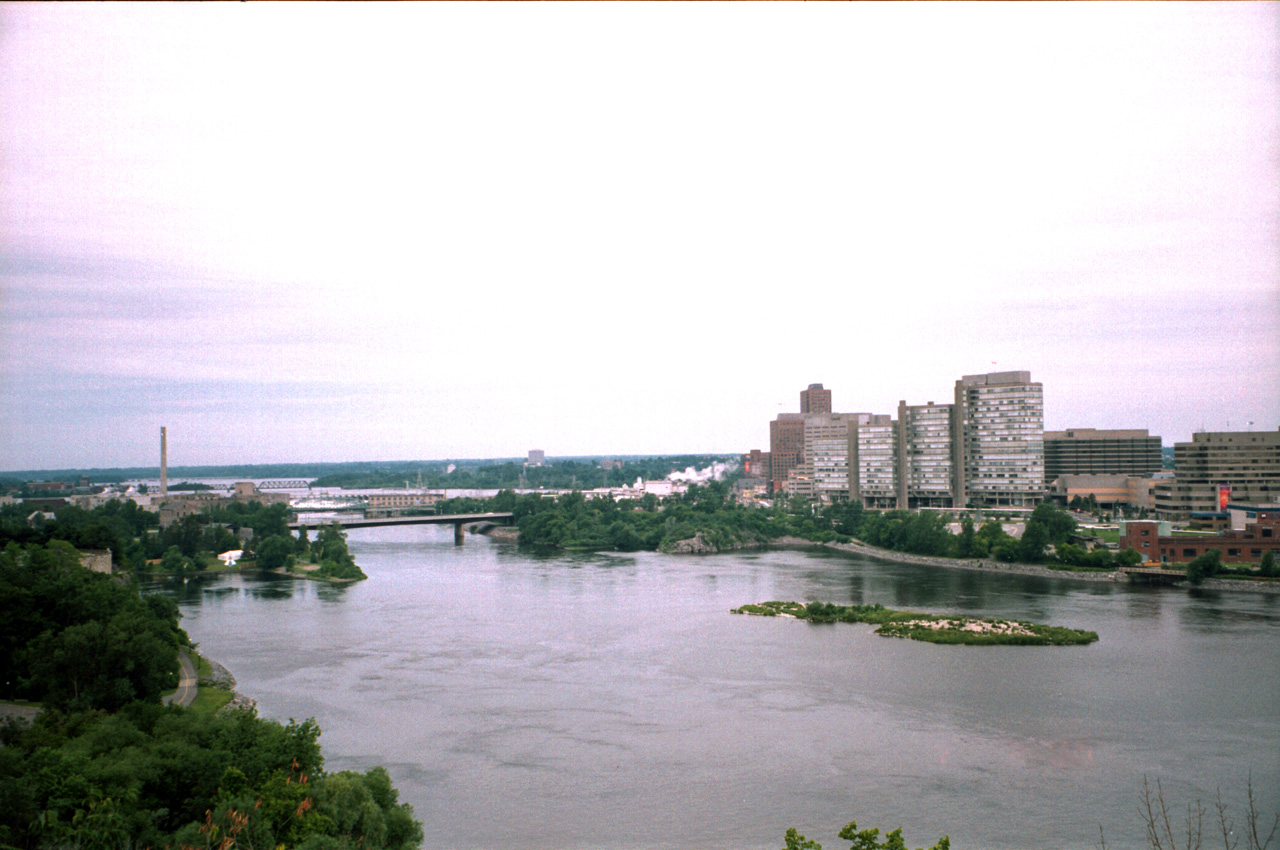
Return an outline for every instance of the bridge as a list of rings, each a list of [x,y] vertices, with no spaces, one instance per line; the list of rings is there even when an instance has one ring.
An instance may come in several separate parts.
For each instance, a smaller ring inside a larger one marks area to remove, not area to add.
[[[308,489],[310,485],[309,480],[303,479],[279,479],[275,480],[265,480],[258,485],[258,490],[276,490],[299,489]]]
[[[1152,567],[1132,567],[1130,568],[1120,568],[1118,571],[1132,581],[1156,584],[1172,584],[1187,579],[1185,570],[1168,570]]]
[[[370,527],[421,524],[453,524],[455,530],[454,545],[462,545],[464,540],[463,530],[466,525],[478,523],[488,523],[509,525],[513,519],[512,512],[490,512],[483,513],[440,515],[423,515],[373,518],[369,517],[357,517],[318,522],[310,522],[298,520],[288,523],[290,530],[296,530],[303,527],[313,528],[331,521],[340,523],[344,529]]]

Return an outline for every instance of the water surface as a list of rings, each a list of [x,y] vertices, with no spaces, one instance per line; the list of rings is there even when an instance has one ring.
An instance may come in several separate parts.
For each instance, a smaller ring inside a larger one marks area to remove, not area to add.
[[[958,849],[1093,848],[1102,824],[1110,847],[1141,846],[1137,806],[1143,777],[1159,778],[1172,802],[1209,799],[1219,785],[1230,803],[1242,796],[1249,776],[1267,811],[1280,810],[1280,600],[1273,596],[1139,587],[920,567],[840,554],[783,551],[698,558],[647,553],[538,556],[476,536],[455,549],[450,527],[353,529],[349,546],[370,580],[346,587],[234,577],[188,586],[181,599],[185,627],[204,652],[229,667],[266,717],[318,719],[330,770],[385,765],[424,827],[427,848],[777,848],[788,825],[833,848],[845,822],[903,830],[910,846],[928,845],[946,832]],[[728,615],[729,607],[771,599],[813,600],[1001,616],[1096,630],[1102,639],[1089,647],[950,647],[877,637],[871,627]]]

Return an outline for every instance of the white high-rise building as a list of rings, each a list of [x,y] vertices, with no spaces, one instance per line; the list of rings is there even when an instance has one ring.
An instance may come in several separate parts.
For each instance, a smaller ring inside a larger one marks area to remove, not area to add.
[[[897,507],[897,426],[889,415],[874,415],[861,422],[848,425],[848,490],[850,500],[859,500],[866,507]]]
[[[871,419],[871,413],[810,413],[804,417],[804,467],[811,480],[812,496],[826,502],[839,501],[847,498],[849,491],[849,429],[855,425],[868,423]]]
[[[1043,390],[1041,384],[1031,382],[1029,371],[1018,371],[965,376],[956,382],[952,440],[955,501],[956,506],[1033,506],[1045,496],[1044,465]]]
[[[897,459],[898,463],[897,504],[898,508],[937,507],[954,507],[955,503],[952,489],[954,484],[952,433],[953,405],[930,402],[923,405],[907,405],[905,401],[900,401],[898,409]]]

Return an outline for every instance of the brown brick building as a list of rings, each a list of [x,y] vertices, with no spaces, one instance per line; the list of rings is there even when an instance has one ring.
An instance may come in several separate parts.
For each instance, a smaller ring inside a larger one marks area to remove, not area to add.
[[[1131,521],[1125,523],[1120,542],[1120,549],[1134,548],[1149,561],[1163,563],[1179,563],[1188,562],[1214,549],[1219,551],[1223,563],[1257,564],[1268,549],[1280,558],[1280,512],[1258,511],[1253,522],[1246,522],[1244,530],[1227,530],[1215,535],[1168,535],[1159,533],[1169,524],[1155,521]]]
[[[819,414],[832,412],[832,390],[824,389],[821,383],[810,384],[808,388],[800,392],[800,410],[802,414]]]

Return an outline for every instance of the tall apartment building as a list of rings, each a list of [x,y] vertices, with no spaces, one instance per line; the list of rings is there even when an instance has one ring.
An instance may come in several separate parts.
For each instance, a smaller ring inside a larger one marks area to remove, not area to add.
[[[824,414],[832,412],[832,390],[824,389],[822,383],[814,383],[800,393],[800,413],[805,414]]]
[[[1280,504],[1280,428],[1275,432],[1205,432],[1193,434],[1191,442],[1174,444],[1175,467],[1172,479],[1157,482],[1155,494],[1156,513],[1162,519],[1185,519],[1193,512],[1219,512],[1226,501],[1257,505]]]
[[[1160,436],[1150,436],[1146,429],[1117,430],[1098,430],[1091,428],[1078,428],[1062,431],[1045,431],[1044,436],[1045,482],[1051,483],[1063,475],[1121,475],[1150,476],[1162,470],[1162,449]]]
[[[953,404],[936,404],[931,401],[923,405],[908,405],[901,400],[898,407],[896,446],[897,457],[896,506],[903,509],[923,507],[955,507],[953,464]]]
[[[897,508],[898,473],[897,426],[889,415],[866,415],[862,420],[848,424],[848,499],[860,501],[866,507]]]
[[[956,506],[1031,506],[1042,500],[1045,494],[1044,461],[1043,391],[1042,384],[1031,382],[1029,371],[1017,371],[964,376],[956,382],[952,424],[953,464],[953,488]]]
[[[805,417],[804,458],[805,471],[812,482],[813,496],[825,502],[840,501],[849,497],[850,477],[851,429],[871,423],[875,419],[888,419],[867,413],[829,413],[825,414],[811,414]]]

